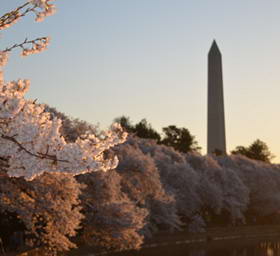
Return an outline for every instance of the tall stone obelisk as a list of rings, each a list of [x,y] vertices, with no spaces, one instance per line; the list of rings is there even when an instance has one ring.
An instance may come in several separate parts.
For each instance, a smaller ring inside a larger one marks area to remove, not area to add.
[[[224,107],[223,86],[222,63],[222,56],[220,51],[215,40],[214,40],[208,54],[208,107],[207,140],[207,153],[210,154],[214,153],[219,154],[226,154],[226,149],[225,126]]]

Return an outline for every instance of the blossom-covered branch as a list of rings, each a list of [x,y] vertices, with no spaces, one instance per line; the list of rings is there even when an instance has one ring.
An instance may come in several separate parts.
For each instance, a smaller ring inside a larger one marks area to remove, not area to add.
[[[49,43],[50,39],[49,37],[41,37],[32,40],[28,40],[27,38],[21,43],[17,43],[5,49],[4,51],[0,52],[0,57],[2,52],[4,54],[9,52],[16,48],[21,48],[22,50],[21,56],[27,56],[34,53],[38,53],[46,49]],[[26,47],[27,45],[31,45],[30,47]]]
[[[6,65],[8,61],[8,52],[6,51],[0,51],[0,68]]]
[[[8,28],[15,24],[19,19],[27,14],[32,12],[35,13],[36,17],[35,21],[41,21],[46,17],[51,15],[55,13],[55,5],[48,3],[53,0],[31,0],[9,12],[0,17],[0,30],[3,30]]]
[[[20,18],[30,13],[35,13],[37,22],[42,21],[46,17],[51,15],[55,13],[55,6],[49,3],[54,0],[29,0],[29,1],[13,10],[5,14],[0,17],[0,31],[8,28],[15,24]],[[22,48],[21,56],[27,56],[31,54],[38,53],[46,49],[49,43],[49,37],[41,37],[36,39],[32,40],[25,39],[22,43],[17,43],[12,46],[7,48],[4,50],[0,50],[0,68],[6,65],[8,61],[9,53],[12,50],[19,47]],[[27,45],[31,45],[30,47],[26,47]]]
[[[32,11],[32,9],[35,9],[35,6],[31,7],[33,8],[28,8],[23,11],[23,9],[29,5],[29,2],[26,3],[7,13],[6,13],[0,17],[0,30],[4,30],[4,29],[8,28],[17,22],[19,18],[25,16],[27,13]]]
[[[51,172],[63,172],[73,175],[100,170],[106,170],[115,168],[118,162],[117,158],[108,159],[104,159],[103,152],[114,145],[124,142],[126,138],[126,133],[122,133],[120,126],[116,124],[108,131],[103,133],[103,139],[97,137],[93,134],[88,134],[83,138],[78,138],[75,142],[67,143],[60,132],[61,120],[57,118],[51,119],[50,113],[44,111],[44,105],[37,104],[30,100],[26,100],[24,96],[29,87],[29,80],[19,80],[6,83],[0,78],[0,120],[10,120],[0,127],[1,132],[0,143],[0,157],[9,158],[9,167],[8,174],[11,176],[22,176],[28,179],[32,179],[46,171]],[[16,140],[13,136],[17,133]]]
[[[52,160],[55,162],[53,163],[62,162],[69,162],[66,160],[57,159],[56,155],[49,155],[48,152],[48,146],[47,148],[47,152],[43,154],[43,153],[38,152],[37,154],[33,153],[25,148],[24,146],[15,139],[15,136],[7,136],[3,134],[1,134],[1,138],[12,142],[16,144],[17,145],[19,149],[24,151],[28,154],[34,157],[36,157],[42,159],[47,159]],[[2,159],[4,159],[3,157]]]
[[[26,39],[21,43],[17,43],[9,47],[2,51],[0,51],[0,67],[2,67],[6,65],[8,61],[9,53],[11,51],[16,48],[21,48],[22,50],[21,56],[27,56],[31,54],[38,53],[45,50],[47,47],[49,43],[50,39],[49,37],[42,37],[31,40]],[[29,46],[29,47],[26,46],[30,45]]]

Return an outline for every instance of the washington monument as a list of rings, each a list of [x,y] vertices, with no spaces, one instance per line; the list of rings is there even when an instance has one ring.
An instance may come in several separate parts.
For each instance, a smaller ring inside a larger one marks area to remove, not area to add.
[[[223,87],[222,64],[222,56],[220,51],[215,40],[214,40],[208,54],[208,111],[207,134],[207,153],[210,154],[216,153],[217,154],[226,154],[226,149],[225,126],[224,110]]]

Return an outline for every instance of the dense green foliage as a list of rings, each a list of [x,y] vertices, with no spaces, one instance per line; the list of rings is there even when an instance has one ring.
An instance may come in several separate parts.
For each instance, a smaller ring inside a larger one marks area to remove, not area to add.
[[[174,125],[170,125],[162,128],[163,134],[159,134],[146,119],[142,119],[140,122],[133,125],[130,120],[130,118],[125,116],[120,117],[115,119],[116,122],[120,123],[123,128],[129,133],[133,134],[137,137],[147,139],[151,139],[155,140],[158,144],[162,144],[164,145],[173,147],[177,151],[185,153],[190,152],[199,152],[201,148],[198,145],[197,141],[195,140],[195,136],[191,135],[191,134],[187,128],[179,128]]]
[[[179,128],[174,125],[169,125],[171,126],[165,127],[162,129],[164,134],[164,136],[160,143],[169,146],[173,147],[176,150],[184,153],[198,151],[201,149],[198,145],[197,141],[195,141],[195,137],[194,136],[190,134],[189,130],[185,128]]]
[[[241,146],[237,146],[235,150],[231,151],[232,154],[240,154],[252,159],[259,160],[265,162],[270,163],[271,159],[274,157],[270,151],[266,143],[258,139],[251,144],[251,145],[247,147]]]

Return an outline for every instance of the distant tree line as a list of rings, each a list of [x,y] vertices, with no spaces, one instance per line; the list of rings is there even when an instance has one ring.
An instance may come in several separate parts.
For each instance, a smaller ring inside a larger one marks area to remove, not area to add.
[[[175,125],[171,125],[162,128],[162,134],[158,133],[146,119],[143,119],[139,122],[134,125],[131,123],[130,118],[125,116],[121,116],[113,121],[120,123],[124,130],[140,138],[149,139],[153,139],[159,144],[161,144],[172,147],[176,150],[180,152],[186,153],[191,152],[199,152],[201,148],[198,146],[198,142],[195,140],[195,136],[192,135],[187,128],[179,128]]]
[[[176,150],[183,153],[194,152],[200,152],[201,148],[193,135],[190,132],[187,128],[179,128],[174,125],[170,125],[162,128],[162,134],[158,133],[146,119],[143,119],[139,122],[133,125],[129,117],[122,116],[115,119],[114,121],[120,123],[123,128],[128,132],[140,138],[149,139],[153,139],[159,144],[160,144],[172,147]],[[252,159],[269,163],[275,156],[270,152],[266,143],[258,139],[251,144],[251,145],[247,147],[243,146],[237,146],[233,151],[232,149],[231,154],[240,154]],[[213,154],[220,155],[219,150]]]

